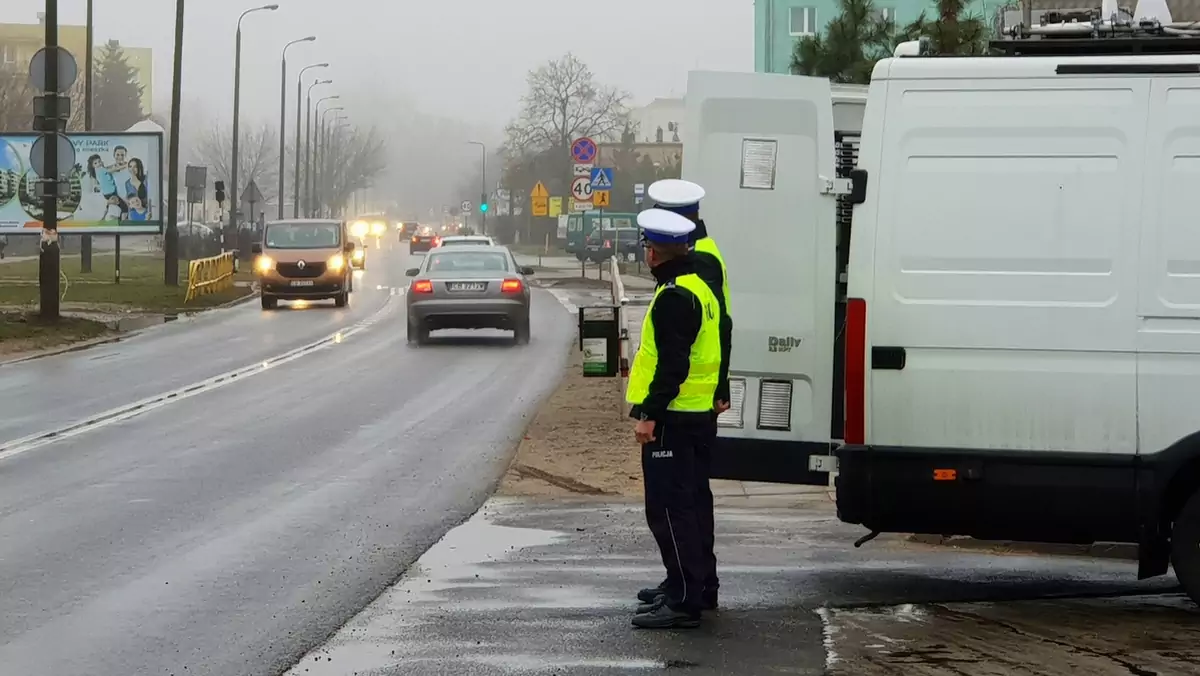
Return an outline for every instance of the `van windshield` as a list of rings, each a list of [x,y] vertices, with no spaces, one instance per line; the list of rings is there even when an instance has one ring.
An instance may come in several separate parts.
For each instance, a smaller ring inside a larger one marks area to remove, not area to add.
[[[341,223],[317,223],[315,224],[268,224],[265,235],[265,247],[275,249],[320,249],[337,248],[341,242]]]

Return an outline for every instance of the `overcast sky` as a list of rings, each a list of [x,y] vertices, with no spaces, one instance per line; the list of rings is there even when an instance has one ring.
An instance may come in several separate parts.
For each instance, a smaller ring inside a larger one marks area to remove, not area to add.
[[[281,48],[289,41],[316,34],[317,42],[292,46],[288,54],[288,138],[292,138],[296,75],[302,66],[327,61],[334,84],[313,93],[338,94],[352,123],[377,126],[387,137],[390,158],[387,177],[375,182],[407,202],[424,207],[456,202],[459,189],[477,178],[479,150],[464,141],[475,138],[496,149],[505,123],[518,111],[528,71],[570,51],[590,66],[599,81],[631,92],[635,104],[683,94],[689,69],[753,71],[753,0],[278,0],[279,10],[248,15],[243,24],[242,109],[243,129],[266,123],[278,127]],[[259,4],[251,0],[188,0],[185,27],[183,161],[191,161],[190,149],[204,130],[230,121],[236,21],[240,13]],[[94,0],[96,43],[116,38],[124,45],[154,49],[153,94],[156,112],[166,113],[170,103],[175,5],[174,0]],[[45,0],[0,0],[0,22],[36,23]],[[59,0],[60,24],[84,24],[86,0]]]
[[[272,116],[278,107],[280,49],[287,41],[315,33],[316,43],[294,46],[289,52],[292,82],[298,66],[329,60],[338,92],[353,93],[372,91],[379,99],[410,98],[424,111],[498,127],[515,112],[527,70],[570,50],[591,66],[601,81],[623,87],[641,101],[682,93],[689,69],[752,70],[753,0],[426,0],[279,0],[280,10],[249,15],[243,25],[243,115]],[[231,108],[235,23],[240,12],[256,4],[242,0],[190,0],[187,10],[184,77],[187,99],[202,97],[221,111]],[[126,45],[152,47],[155,53],[154,89],[156,101],[169,102],[174,13],[172,0],[95,0],[97,42],[116,38]],[[44,6],[42,0],[5,0],[0,3],[0,21],[33,23]],[[85,0],[59,0],[60,23],[84,23]]]

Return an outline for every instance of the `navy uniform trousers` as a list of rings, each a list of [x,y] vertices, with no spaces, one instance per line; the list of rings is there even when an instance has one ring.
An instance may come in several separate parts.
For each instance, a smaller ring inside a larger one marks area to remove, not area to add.
[[[648,525],[658,545],[667,574],[666,601],[672,609],[698,613],[707,581],[715,582],[715,558],[713,554],[712,494],[708,486],[708,466],[711,461],[712,426],[706,416],[696,416],[697,421],[670,421],[656,425],[656,439],[642,446],[642,462],[645,490],[645,508]],[[699,490],[702,476],[703,490]]]

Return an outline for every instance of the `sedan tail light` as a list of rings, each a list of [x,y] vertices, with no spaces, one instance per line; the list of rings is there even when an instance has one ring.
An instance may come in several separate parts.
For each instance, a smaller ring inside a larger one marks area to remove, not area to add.
[[[522,282],[518,279],[507,279],[502,282],[501,291],[505,293],[514,293],[522,291]]]
[[[412,285],[412,291],[415,293],[433,293],[433,286],[431,280],[415,280]]]
[[[418,242],[419,238],[417,236],[413,236],[411,240],[414,243]]]

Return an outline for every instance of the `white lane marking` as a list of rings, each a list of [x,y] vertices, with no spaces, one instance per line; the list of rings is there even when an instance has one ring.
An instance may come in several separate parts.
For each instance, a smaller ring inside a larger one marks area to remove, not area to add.
[[[578,314],[578,307],[572,302],[570,294],[560,289],[547,289],[559,302],[562,305],[572,314]]]
[[[329,346],[342,343],[345,339],[374,325],[382,318],[390,303],[390,298],[371,316],[321,339],[251,365],[246,366],[128,404],[52,429],[39,432],[20,438],[0,443],[0,462],[37,448],[120,422],[145,413],[263,372],[269,369],[295,360]]]

